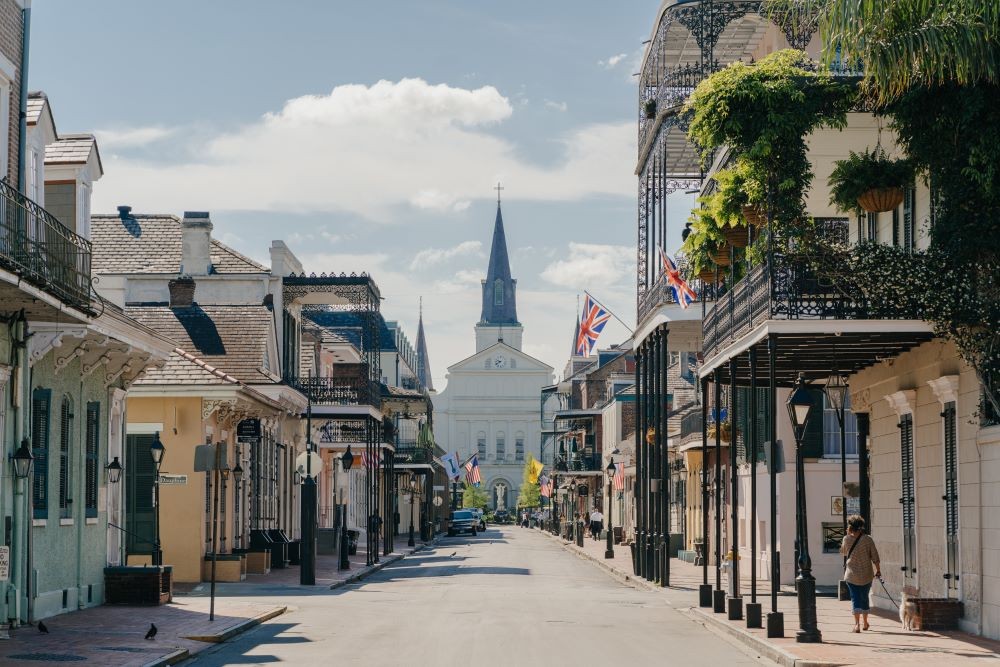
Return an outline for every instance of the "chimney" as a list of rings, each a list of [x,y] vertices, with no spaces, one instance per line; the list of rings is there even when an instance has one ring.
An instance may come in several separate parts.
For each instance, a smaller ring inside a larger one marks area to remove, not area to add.
[[[119,216],[122,221],[127,221],[131,216],[131,206],[124,205],[116,207],[119,213]]]
[[[172,308],[182,308],[191,306],[194,302],[194,297],[196,285],[194,279],[188,276],[182,276],[182,277],[168,281],[169,299],[169,306]]]
[[[212,272],[210,253],[212,224],[208,212],[198,212],[186,211],[181,223],[182,231],[182,257],[180,271],[182,275],[190,276],[207,275]]]

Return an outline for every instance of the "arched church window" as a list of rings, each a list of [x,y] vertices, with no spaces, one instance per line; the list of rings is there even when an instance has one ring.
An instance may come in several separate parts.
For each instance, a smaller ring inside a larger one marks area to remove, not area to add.
[[[486,439],[486,433],[481,431],[477,437],[477,453],[479,457],[482,461],[485,461],[487,456]]]
[[[505,436],[503,432],[498,432],[496,436],[496,458],[497,462],[503,462],[505,459]]]
[[[503,305],[504,293],[504,285],[502,279],[497,279],[494,283],[494,305],[500,306]]]
[[[524,433],[518,432],[515,439],[515,458],[517,462],[523,462],[524,458]]]

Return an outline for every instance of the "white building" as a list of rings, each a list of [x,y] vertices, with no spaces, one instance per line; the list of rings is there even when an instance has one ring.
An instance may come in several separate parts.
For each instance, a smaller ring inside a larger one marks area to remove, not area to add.
[[[525,464],[529,455],[541,459],[540,393],[543,387],[552,383],[553,368],[521,351],[523,328],[516,315],[516,281],[511,276],[501,211],[498,203],[488,273],[482,284],[482,312],[480,320],[475,326],[476,353],[448,368],[446,389],[434,397],[435,433],[438,443],[446,452],[457,452],[461,463],[477,453],[483,485],[489,495],[491,507],[511,509],[515,506]]]

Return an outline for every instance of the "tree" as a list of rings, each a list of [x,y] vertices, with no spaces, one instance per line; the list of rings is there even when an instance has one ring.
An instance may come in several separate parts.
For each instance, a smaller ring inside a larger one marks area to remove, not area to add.
[[[483,488],[465,483],[463,494],[463,508],[475,508],[484,509],[487,507],[489,498],[487,492]]]
[[[537,481],[532,482],[531,479],[532,466],[535,460],[530,453],[528,459],[524,467],[522,478],[522,482],[517,501],[518,507],[541,507],[540,487]]]

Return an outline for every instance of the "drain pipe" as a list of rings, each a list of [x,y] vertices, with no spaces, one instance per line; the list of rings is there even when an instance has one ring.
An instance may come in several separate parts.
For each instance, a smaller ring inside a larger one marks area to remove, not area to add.
[[[30,13],[30,0],[26,0],[24,9],[22,11],[22,37],[21,46],[20,81],[19,130],[17,164],[17,186],[20,193],[26,195],[25,150],[27,127],[28,72],[29,57]]]

